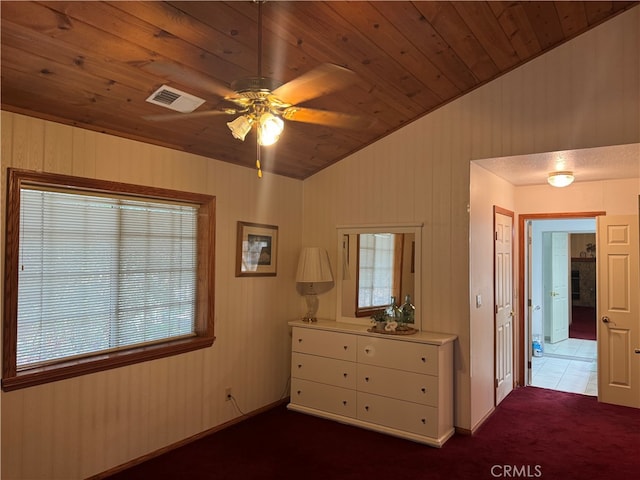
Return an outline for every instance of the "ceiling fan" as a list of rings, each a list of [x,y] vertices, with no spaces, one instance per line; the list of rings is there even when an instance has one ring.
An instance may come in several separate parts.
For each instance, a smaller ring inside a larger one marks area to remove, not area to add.
[[[282,85],[274,79],[262,76],[262,4],[267,0],[253,0],[258,6],[258,62],[257,75],[238,79],[231,83],[230,88],[202,75],[187,71],[174,64],[159,62],[146,63],[142,68],[155,74],[186,84],[190,84],[219,95],[226,101],[232,103],[234,107],[190,113],[153,115],[143,117],[148,120],[161,121],[217,115],[238,115],[235,119],[227,123],[233,137],[242,141],[252,129],[256,128],[258,177],[263,177],[260,162],[260,147],[272,145],[277,142],[284,129],[284,120],[324,125],[334,127],[357,129],[365,128],[371,124],[370,120],[350,114],[300,107],[299,104],[348,86],[357,80],[357,75],[349,69],[329,63],[325,63]]]

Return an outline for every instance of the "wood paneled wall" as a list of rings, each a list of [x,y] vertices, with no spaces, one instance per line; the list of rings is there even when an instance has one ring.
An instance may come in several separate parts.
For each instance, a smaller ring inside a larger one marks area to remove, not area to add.
[[[335,229],[337,225],[424,222],[422,253],[422,324],[426,329],[457,334],[455,365],[456,426],[469,430],[491,410],[492,404],[471,408],[478,396],[488,403],[493,389],[493,351],[472,357],[470,317],[470,255],[488,255],[484,250],[469,241],[470,161],[476,159],[638,142],[640,138],[640,38],[640,8],[635,7],[622,15],[461,98],[306,180],[304,191],[305,216],[303,242],[319,244],[328,248],[334,264],[337,260]],[[331,318],[335,316],[335,290],[320,302],[320,315]],[[490,326],[479,326],[484,335],[491,335]],[[472,386],[472,375],[479,378]]]
[[[8,166],[206,193],[217,196],[216,221],[215,344],[209,349],[2,394],[2,479],[79,479],[102,472],[231,420],[240,415],[224,397],[225,387],[230,386],[241,410],[250,412],[286,397],[290,360],[290,339],[287,321],[301,314],[304,303],[296,292],[294,279],[302,227],[302,182],[268,174],[258,180],[256,171],[196,156],[19,115],[2,112],[2,210],[4,219],[6,172]],[[235,278],[236,224],[238,220],[279,225],[278,275],[274,277]],[[4,224],[3,220],[2,256],[4,260]]]

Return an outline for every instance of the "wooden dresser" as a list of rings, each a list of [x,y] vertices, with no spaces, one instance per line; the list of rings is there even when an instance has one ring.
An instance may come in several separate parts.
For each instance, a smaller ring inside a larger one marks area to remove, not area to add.
[[[319,320],[316,324],[292,320],[292,355],[291,392],[289,409],[326,418],[439,447],[453,435],[453,348],[456,335],[422,332],[406,336],[369,333],[366,326]]]

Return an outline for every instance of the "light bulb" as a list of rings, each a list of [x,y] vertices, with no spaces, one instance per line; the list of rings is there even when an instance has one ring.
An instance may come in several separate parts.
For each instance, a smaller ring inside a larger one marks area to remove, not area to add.
[[[268,146],[277,142],[281,133],[282,133],[284,127],[284,123],[282,119],[269,113],[265,113],[260,116],[258,123],[258,143],[263,146]]]

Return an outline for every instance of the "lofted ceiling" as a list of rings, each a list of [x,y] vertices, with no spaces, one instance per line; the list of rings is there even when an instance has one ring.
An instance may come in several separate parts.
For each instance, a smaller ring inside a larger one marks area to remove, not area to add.
[[[355,81],[325,95],[306,95],[300,106],[357,116],[366,121],[366,127],[344,128],[324,124],[285,120],[284,132],[276,145],[261,148],[263,170],[301,180],[460,96],[580,34],[638,3],[626,1],[533,1],[405,2],[395,1],[343,2],[289,1],[191,2],[83,1],[17,2],[1,1],[1,97],[2,109],[189,152],[254,169],[257,143],[252,131],[243,142],[234,138],[225,124],[236,117],[229,115],[188,116],[167,121],[150,121],[147,116],[171,113],[168,109],[144,101],[164,84],[206,100],[195,112],[228,108],[222,94],[234,80],[259,73],[284,84],[328,62],[356,72]],[[258,9],[262,8],[262,29],[259,24]]]

